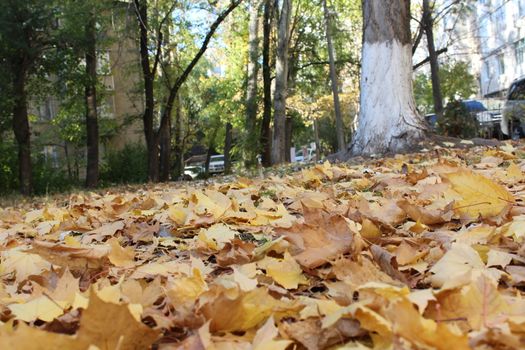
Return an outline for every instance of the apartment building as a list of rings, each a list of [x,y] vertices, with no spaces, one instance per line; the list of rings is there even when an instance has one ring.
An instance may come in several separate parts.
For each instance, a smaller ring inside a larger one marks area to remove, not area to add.
[[[100,81],[104,87],[104,91],[99,91],[99,106],[98,110],[99,126],[108,125],[114,126],[118,132],[105,135],[101,132],[101,161],[106,150],[116,151],[121,149],[127,144],[132,144],[143,141],[143,132],[141,118],[144,107],[141,86],[140,54],[136,37],[136,19],[132,8],[125,2],[120,2],[112,11],[112,21],[107,35],[112,38],[109,46],[98,52],[97,71]],[[69,163],[71,157],[83,158],[85,151],[84,147],[78,149],[76,145],[66,139],[60,139],[59,126],[53,122],[59,113],[65,113],[59,96],[50,95],[43,100],[30,106],[30,113],[36,117],[32,121],[33,143],[40,148],[47,159],[57,166],[64,159]],[[84,113],[81,107],[76,118],[83,120]]]
[[[482,0],[477,2],[474,15],[476,16],[478,46],[482,64],[479,74],[480,80],[480,94],[484,97],[503,97],[512,81],[525,75],[525,0]]]

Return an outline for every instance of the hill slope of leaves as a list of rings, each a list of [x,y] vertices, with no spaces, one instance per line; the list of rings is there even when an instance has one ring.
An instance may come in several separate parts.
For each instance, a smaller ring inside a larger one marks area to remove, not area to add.
[[[78,195],[36,207],[22,206],[0,209],[0,349],[303,349],[519,349],[525,341],[525,208],[523,201],[525,190],[525,151],[506,144],[499,148],[441,149],[350,166],[323,164],[287,176],[262,179],[239,178],[233,182],[204,185],[161,185],[134,192]]]

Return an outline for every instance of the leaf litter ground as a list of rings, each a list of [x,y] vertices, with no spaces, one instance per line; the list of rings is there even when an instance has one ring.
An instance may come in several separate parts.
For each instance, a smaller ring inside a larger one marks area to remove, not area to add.
[[[476,147],[464,150],[437,147],[431,151],[374,160],[353,165],[321,164],[288,174],[257,179],[238,178],[206,184],[189,183],[152,186],[132,191],[78,194],[41,204],[24,204],[0,209],[0,349],[443,349],[521,349],[525,341],[525,172],[525,147],[503,143],[498,147]]]

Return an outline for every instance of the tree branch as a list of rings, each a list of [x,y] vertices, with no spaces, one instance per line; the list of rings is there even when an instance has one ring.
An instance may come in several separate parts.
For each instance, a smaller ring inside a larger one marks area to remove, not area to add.
[[[171,112],[175,98],[180,88],[207,49],[208,45],[219,26],[227,17],[243,0],[232,0],[228,8],[221,13],[210,27],[199,50],[192,60],[180,76],[179,76],[170,90],[166,105],[161,121],[161,128],[166,127],[168,122],[169,116]]]
[[[415,71],[416,70],[422,66],[430,61],[430,57],[428,57],[413,66],[413,70]],[[448,48],[446,47],[436,51],[436,55],[440,56],[439,55],[448,51]]]

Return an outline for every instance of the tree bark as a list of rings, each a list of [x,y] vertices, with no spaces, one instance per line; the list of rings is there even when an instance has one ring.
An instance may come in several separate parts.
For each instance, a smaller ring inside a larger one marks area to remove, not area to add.
[[[99,135],[97,111],[97,96],[96,92],[97,76],[96,38],[96,24],[95,15],[91,14],[88,22],[85,28],[87,39],[87,44],[85,56],[86,66],[86,74],[87,78],[86,82],[85,91],[86,125],[87,155],[86,178],[85,184],[87,188],[93,188],[98,185],[99,173]]]
[[[250,4],[249,24],[248,28],[249,32],[247,78],[246,101],[246,143],[246,160],[245,162],[247,166],[252,166],[256,164],[257,143],[256,132],[257,106],[257,85],[259,65],[258,63],[259,43],[258,29],[259,19],[259,14],[260,0],[252,0]]]
[[[290,151],[292,146],[293,130],[293,118],[289,117],[287,117],[285,123],[285,161],[287,162],[291,162],[292,160],[291,154]]]
[[[316,149],[316,162],[318,162],[321,158],[321,152],[320,143],[318,122],[317,118],[314,118],[313,122],[314,134]]]
[[[12,126],[18,146],[18,157],[20,192],[24,195],[31,195],[33,191],[31,155],[30,136],[30,130],[27,107],[27,100],[26,87],[28,68],[27,57],[21,57],[19,63],[14,66],[14,73],[13,90],[14,96],[13,117]]]
[[[229,174],[231,173],[232,165],[231,159],[232,137],[232,124],[228,121],[225,126],[225,135],[224,156],[224,169],[225,174]]]
[[[171,123],[171,118],[168,117],[166,126],[160,130],[159,140],[160,152],[160,157],[159,161],[160,169],[160,173],[159,180],[162,182],[166,182],[170,180],[170,176],[171,164],[170,160],[171,158],[171,130],[172,132]]]
[[[423,118],[417,113],[414,100],[412,86],[412,62],[410,28],[410,0],[394,0],[390,1],[376,0],[365,0],[363,4],[363,14],[364,36],[362,54],[362,65],[360,91],[360,102],[361,106],[357,131],[351,147],[351,154],[369,155],[403,151],[414,145],[425,136],[425,124]]]
[[[330,75],[334,104],[334,109],[336,124],[336,132],[339,152],[343,152],[346,148],[340,103],[339,94],[339,87],[335,63],[335,51],[332,43],[331,26],[331,20],[327,2],[327,0],[323,0],[325,22],[325,26],[327,45],[329,60]]]
[[[290,28],[290,21],[292,6],[292,0],[282,0],[277,30],[278,30],[278,38],[276,60],[276,69],[274,99],[274,126],[272,152],[272,164],[279,164],[285,162],[286,156],[286,129],[286,105],[287,91],[288,69],[289,36]]]
[[[434,20],[432,15],[432,11],[430,7],[429,0],[423,0],[423,8],[424,28],[426,33],[429,58],[431,70],[431,77],[434,106],[434,110],[439,119],[443,113],[443,104],[439,74],[438,54],[436,51],[434,42],[433,29]]]
[[[142,117],[147,149],[148,167],[148,180],[156,183],[159,179],[159,141],[153,127],[155,102],[154,97],[154,80],[156,72],[150,65],[149,47],[148,40],[148,14],[147,1],[143,0],[134,0],[140,35],[140,44],[139,42],[141,65],[143,78],[145,103]]]
[[[264,7],[263,40],[263,87],[264,91],[263,104],[264,105],[260,136],[261,158],[263,166],[267,167],[271,166],[271,132],[270,125],[272,114],[271,80],[270,46],[270,40],[273,17],[273,4],[272,0],[265,0]]]

